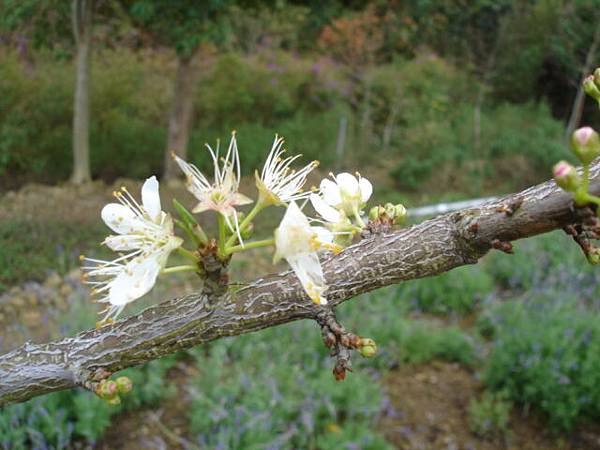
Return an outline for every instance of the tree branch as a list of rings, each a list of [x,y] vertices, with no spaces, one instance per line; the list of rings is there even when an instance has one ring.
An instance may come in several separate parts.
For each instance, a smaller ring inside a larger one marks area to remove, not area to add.
[[[27,344],[0,357],[0,405],[22,402],[39,395],[80,386],[87,386],[113,372],[226,336],[238,335],[301,319],[316,319],[322,308],[312,303],[305,294],[294,274],[289,271],[263,277],[237,290],[230,289],[224,294],[195,293],[151,307],[136,315],[97,330],[86,331],[72,337],[44,344]],[[328,296],[332,308],[359,294],[402,281],[435,275],[466,264],[474,264],[493,247],[506,250],[508,242],[562,228],[577,221],[570,195],[558,189],[552,180],[479,207],[440,216],[411,227],[367,238],[325,261],[323,265],[326,279],[329,285]],[[592,166],[590,192],[600,195],[600,161]]]

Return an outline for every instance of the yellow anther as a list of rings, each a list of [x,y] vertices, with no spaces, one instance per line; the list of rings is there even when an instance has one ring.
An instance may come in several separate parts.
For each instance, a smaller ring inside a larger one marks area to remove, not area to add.
[[[319,166],[320,164],[321,163],[317,160],[313,160],[315,161],[312,161],[312,166],[315,168]]]
[[[82,253],[80,256],[79,254],[79,259],[80,261],[84,261],[85,259],[85,257]]]

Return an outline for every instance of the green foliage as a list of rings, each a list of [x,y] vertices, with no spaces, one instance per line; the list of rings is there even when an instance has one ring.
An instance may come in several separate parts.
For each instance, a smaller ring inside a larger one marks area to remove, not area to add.
[[[501,437],[507,433],[512,404],[507,399],[507,394],[503,392],[493,393],[485,391],[479,400],[474,398],[469,402],[468,411],[468,420],[471,431],[479,436],[488,438]]]
[[[505,188],[519,188],[546,178],[552,165],[558,160],[569,156],[568,149],[563,144],[563,124],[553,118],[545,104],[482,104],[480,138],[475,141],[474,112],[479,85],[470,77],[441,58],[426,55],[415,59],[378,67],[369,72],[372,92],[371,101],[374,136],[383,136],[385,129],[392,130],[390,149],[401,161],[390,171],[397,188],[411,190],[426,188],[430,191],[453,189],[457,191],[476,194],[487,182],[497,190],[499,184]],[[397,114],[395,120],[389,122],[393,111]]]
[[[484,381],[492,390],[505,390],[510,399],[521,404],[530,405],[547,415],[550,425],[556,430],[568,430],[584,419],[596,420],[600,419],[600,317],[598,312],[584,309],[571,299],[559,300],[547,294],[540,294],[527,303],[522,300],[512,300],[494,310],[492,325],[495,337],[494,345],[486,365]]]
[[[70,448],[74,439],[82,439],[91,443],[97,440],[110,425],[112,417],[125,409],[137,408],[144,405],[151,406],[173,393],[175,387],[164,380],[166,372],[175,363],[175,356],[154,361],[140,368],[126,370],[119,373],[130,377],[134,384],[134,389],[122,398],[123,402],[119,407],[111,406],[90,392],[81,390],[64,391],[37,398],[25,403],[6,407],[0,411],[0,447],[13,450],[23,450],[31,448],[42,448],[65,449]]]
[[[201,42],[217,43],[226,41],[231,30],[226,19],[229,6],[235,3],[229,0],[208,0],[201,2],[191,2],[184,0],[133,0],[125,3],[128,12],[136,25],[144,31],[149,33],[158,42],[173,48],[183,57],[190,57]]]
[[[0,280],[0,293],[12,285],[21,283],[28,280],[43,280],[50,270],[64,274],[79,264],[78,257],[87,248],[100,240],[105,231],[100,224],[96,227],[83,227],[79,225],[54,222],[41,223],[23,220],[0,221]]]
[[[455,327],[439,326],[430,321],[425,320],[409,319],[406,314],[411,309],[409,292],[401,286],[391,286],[363,296],[355,302],[340,307],[340,319],[345,326],[360,334],[374,339],[378,346],[378,357],[364,362],[365,366],[379,365],[383,368],[400,364],[422,363],[437,358],[470,366],[477,361],[478,344],[470,335]],[[422,280],[415,282],[425,284],[430,280]]]
[[[373,420],[381,405],[381,394],[378,386],[367,373],[358,371],[349,375],[344,383],[337,383],[330,374],[330,362],[314,327],[308,323],[298,323],[263,331],[259,334],[240,336],[232,340],[222,340],[210,346],[209,352],[197,352],[199,375],[192,383],[195,395],[190,412],[191,427],[203,447],[244,448],[336,448],[353,443],[361,448],[371,449],[388,448],[387,444],[373,429]]]
[[[456,268],[450,272],[424,280],[418,280],[405,283],[401,286],[409,300],[412,307],[420,311],[438,314],[445,314],[452,313],[465,314],[470,312],[494,290],[494,278],[479,266]]]

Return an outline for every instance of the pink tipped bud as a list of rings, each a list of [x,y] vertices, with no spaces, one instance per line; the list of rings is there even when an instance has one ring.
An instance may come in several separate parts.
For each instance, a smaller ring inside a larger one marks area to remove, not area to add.
[[[600,102],[600,90],[598,87],[600,83],[600,73],[598,69],[595,70],[594,75],[590,75],[585,78],[583,82],[583,88],[586,93],[591,97]]]
[[[102,380],[98,385],[96,390],[97,395],[106,400],[109,400],[113,398],[118,395],[118,391],[117,382],[110,380]]]
[[[565,161],[561,161],[555,165],[553,169],[554,178],[557,184],[564,190],[569,192],[573,192],[577,190],[582,184],[582,180],[576,170],[572,165]]]
[[[574,152],[580,161],[584,164],[590,164],[596,157],[600,156],[600,139],[597,133],[590,127],[582,127],[575,131],[572,137],[572,147]]]

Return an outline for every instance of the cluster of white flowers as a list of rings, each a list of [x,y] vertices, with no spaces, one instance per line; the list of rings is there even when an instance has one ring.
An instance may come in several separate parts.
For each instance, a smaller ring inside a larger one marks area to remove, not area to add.
[[[304,191],[307,175],[319,165],[314,161],[295,171],[291,166],[299,156],[284,157],[283,139],[276,136],[261,173],[256,172],[256,185],[260,194],[254,209],[240,222],[237,207],[253,203],[251,199],[239,192],[240,178],[239,153],[234,132],[225,157],[220,158],[218,145],[216,151],[207,145],[213,164],[214,176],[211,181],[195,166],[174,155],[175,160],[185,175],[187,188],[199,200],[192,212],[214,211],[221,216],[233,232],[227,243],[238,241],[243,249],[242,234],[252,217],[263,208],[272,205],[284,205],[287,209],[279,226],[274,232],[275,260],[285,259],[294,271],[311,300],[318,304],[327,304],[325,293],[327,288],[318,254],[323,250],[338,252],[342,250],[336,237],[351,235],[364,226],[363,209],[372,192],[372,184],[364,178],[345,173],[322,180],[318,189]],[[83,267],[88,283],[94,286],[93,292],[101,295],[100,302],[109,304],[104,320],[112,319],[120,313],[126,304],[146,294],[153,286],[159,274],[164,270],[169,253],[182,246],[183,240],[174,235],[172,218],[161,210],[158,182],[153,176],[143,184],[141,205],[125,190],[114,194],[120,202],[106,205],[102,211],[102,219],[118,236],[108,236],[104,242],[113,251],[128,252],[111,261],[84,258],[90,265]],[[309,199],[320,218],[311,219],[306,216],[296,202]],[[311,222],[320,222],[318,226],[311,225]]]

